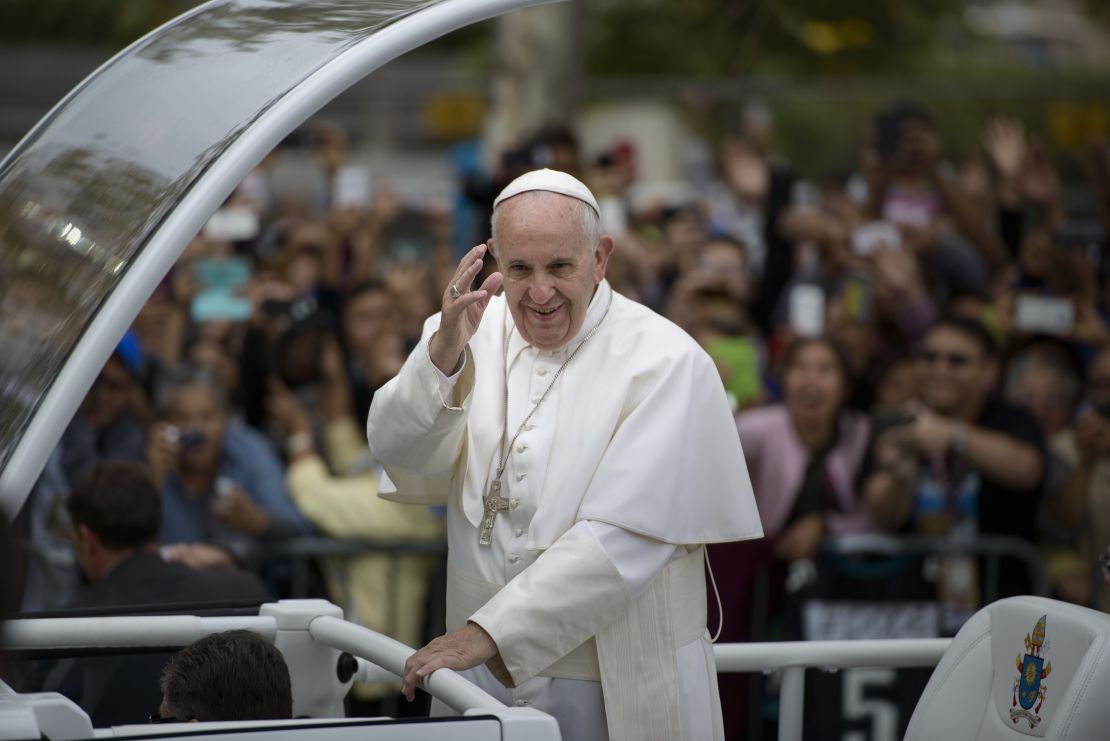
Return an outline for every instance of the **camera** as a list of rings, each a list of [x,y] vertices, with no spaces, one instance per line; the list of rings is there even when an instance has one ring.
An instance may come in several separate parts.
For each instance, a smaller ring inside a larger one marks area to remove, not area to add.
[[[178,446],[181,451],[185,451],[197,448],[205,441],[204,435],[199,431],[187,429],[183,430],[175,426],[167,426],[164,431],[164,436],[167,441]]]
[[[916,420],[915,415],[910,411],[903,409],[880,409],[873,413],[872,420],[873,433],[876,438],[889,430],[913,424]]]

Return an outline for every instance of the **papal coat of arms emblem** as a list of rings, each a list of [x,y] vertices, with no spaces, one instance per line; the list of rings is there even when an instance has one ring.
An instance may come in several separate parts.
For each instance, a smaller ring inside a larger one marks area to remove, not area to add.
[[[1046,663],[1044,655],[1047,649],[1046,640],[1046,616],[1042,616],[1038,621],[1032,633],[1026,635],[1024,642],[1026,654],[1017,656],[1016,666],[1019,673],[1014,683],[1012,707],[1010,713],[1013,723],[1017,724],[1022,720],[1028,721],[1030,730],[1041,722],[1040,712],[1046,697],[1047,687],[1044,681],[1052,671],[1051,661]]]

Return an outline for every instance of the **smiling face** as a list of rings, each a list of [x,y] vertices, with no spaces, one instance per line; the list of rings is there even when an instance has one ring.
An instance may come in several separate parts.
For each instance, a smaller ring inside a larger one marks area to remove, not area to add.
[[[595,248],[584,229],[578,200],[550,192],[534,191],[520,194],[503,202],[496,210],[496,244],[491,240],[490,246],[503,277],[506,299],[516,327],[526,341],[540,350],[556,350],[567,344],[580,330],[596,287],[603,278],[613,243],[609,236],[602,237]]]
[[[947,416],[962,416],[970,411],[977,412],[993,386],[997,367],[972,337],[954,328],[942,325],[933,329],[927,334],[923,343],[919,369],[922,399],[933,410]]]
[[[831,423],[841,406],[846,394],[846,381],[843,370],[832,347],[823,342],[811,342],[799,348],[786,371],[784,379],[786,403],[796,424],[801,428],[822,428]]]

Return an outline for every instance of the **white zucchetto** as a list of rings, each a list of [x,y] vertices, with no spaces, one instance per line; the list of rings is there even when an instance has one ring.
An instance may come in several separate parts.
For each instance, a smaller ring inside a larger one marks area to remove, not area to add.
[[[502,190],[493,203],[494,210],[503,201],[525,192],[534,191],[544,191],[551,192],[577,199],[591,206],[595,213],[601,214],[597,201],[589,189],[580,181],[567,173],[545,168],[526,173],[516,178]]]

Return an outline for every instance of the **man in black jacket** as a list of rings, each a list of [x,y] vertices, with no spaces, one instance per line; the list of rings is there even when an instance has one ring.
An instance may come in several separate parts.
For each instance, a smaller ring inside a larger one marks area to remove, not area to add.
[[[224,569],[195,569],[178,562],[163,560],[158,550],[158,536],[161,523],[161,498],[150,477],[142,467],[131,463],[100,463],[77,482],[66,503],[75,530],[75,547],[79,564],[91,584],[77,595],[68,607],[129,607],[208,602],[261,603],[271,599],[262,584],[250,573]]]
[[[180,562],[163,560],[157,543],[161,522],[161,497],[145,468],[134,463],[110,462],[98,464],[79,479],[65,504],[72,520],[77,561],[89,582],[65,608],[98,614],[169,614],[194,610],[203,605],[242,606],[261,604],[271,599],[261,582],[250,573],[228,569],[196,569]],[[158,683],[159,672],[172,653],[145,653],[63,659],[43,665],[33,671],[29,689],[61,692],[81,705],[97,727],[144,722],[159,706],[161,699]]]

